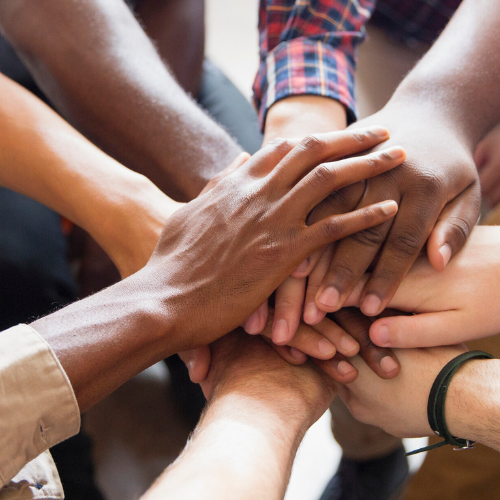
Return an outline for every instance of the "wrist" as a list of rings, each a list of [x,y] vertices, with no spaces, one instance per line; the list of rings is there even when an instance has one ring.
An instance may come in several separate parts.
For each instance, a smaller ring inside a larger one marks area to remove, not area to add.
[[[258,428],[270,430],[274,435],[278,434],[281,440],[286,441],[290,444],[300,440],[311,425],[317,420],[317,416],[313,410],[312,405],[299,395],[292,392],[284,394],[282,385],[275,388],[271,387],[268,380],[258,381],[256,376],[243,381],[232,380],[231,382],[219,381],[210,400],[217,407],[232,408],[231,412],[238,416],[239,421],[255,424]]]
[[[346,110],[342,104],[335,100],[327,97],[311,95],[303,95],[301,96],[292,96],[277,102],[270,108],[267,114],[265,128],[264,144],[278,137],[285,138],[299,138],[314,133],[321,133],[344,129],[347,124]]]
[[[492,360],[472,360],[463,365],[453,377],[448,389],[445,406],[445,416],[448,429],[453,436],[473,440],[494,448],[500,451],[500,360],[494,359]]]
[[[304,412],[299,412],[303,417],[295,415],[291,419],[282,408],[283,404],[278,403],[272,404],[268,401],[250,396],[238,390],[226,391],[210,399],[207,411],[204,419],[210,426],[210,422],[215,422],[220,426],[225,421],[230,421],[233,426],[249,430],[256,435],[258,435],[269,444],[271,448],[286,458],[295,453],[305,433],[310,426],[309,419],[305,417]],[[289,406],[294,406],[293,402],[289,402]]]
[[[179,204],[166,196],[152,183],[146,177],[131,171],[127,171],[115,180],[113,193],[99,200],[98,210],[94,210],[84,229],[88,231],[111,258],[119,270],[122,277],[126,277],[138,271],[147,263],[153,252],[168,217],[178,208]]]

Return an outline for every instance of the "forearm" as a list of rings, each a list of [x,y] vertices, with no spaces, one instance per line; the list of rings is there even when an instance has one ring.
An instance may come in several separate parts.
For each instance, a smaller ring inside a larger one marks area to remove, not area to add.
[[[83,300],[74,303],[31,324],[34,329],[48,342],[66,372],[73,388],[82,413],[108,395],[132,377],[157,362],[183,349],[182,341],[175,333],[173,314],[169,311],[167,303],[162,301],[155,295],[146,291],[140,272],[109,288]]]
[[[204,39],[205,35],[204,22],[204,0],[139,0],[135,10],[148,36],[153,40],[162,59],[167,62],[169,68],[185,91],[197,97],[201,85],[204,54]],[[183,50],[179,51],[180,46]]]
[[[259,500],[276,500],[284,497],[289,478],[294,457],[304,431],[293,423],[282,418],[267,405],[235,391],[215,400],[209,406],[192,439],[181,456],[156,482],[144,497],[144,500],[153,500],[167,498],[180,499],[203,498],[207,500],[225,498],[244,500],[254,500],[258,496]]]
[[[446,399],[445,414],[447,425],[452,435],[462,438],[476,441],[500,451],[500,360],[484,360],[470,361],[461,367],[451,380]]]
[[[179,87],[156,52],[152,44],[122,0],[83,0],[75,2],[16,0],[9,2],[0,2],[0,23],[6,35],[22,56],[41,88],[64,116],[92,140],[117,159],[148,177],[169,195],[183,200],[195,197],[213,175],[230,163],[241,150],[223,129],[214,123]]]
[[[0,185],[21,193],[42,203],[69,219],[90,233],[116,263],[118,259],[134,271],[143,266],[150,257],[165,221],[170,206],[176,204],[165,196],[146,178],[125,168],[99,150],[71,127],[45,104],[21,87],[5,77],[0,76],[0,121],[3,125],[0,137]],[[139,236],[144,244],[138,244],[134,238]]]
[[[391,103],[400,102],[417,102],[421,106],[427,103],[434,114],[447,117],[451,127],[457,129],[462,135],[464,142],[474,149],[481,137],[497,123],[500,115],[500,54],[497,49],[500,43],[500,33],[497,28],[500,17],[500,4],[494,0],[464,0],[461,5],[443,33],[425,56],[405,79],[392,98]]]

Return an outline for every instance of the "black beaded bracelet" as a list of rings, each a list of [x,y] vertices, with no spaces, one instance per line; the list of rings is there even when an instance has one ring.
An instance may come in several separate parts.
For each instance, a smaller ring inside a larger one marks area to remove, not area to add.
[[[447,427],[444,414],[446,394],[452,378],[458,369],[466,362],[472,359],[493,359],[494,356],[482,351],[469,351],[458,356],[445,365],[436,378],[430,391],[427,410],[429,425],[436,435],[443,437],[443,441],[437,443],[423,448],[412,451],[406,454],[408,456],[438,448],[445,445],[449,444],[455,447],[455,450],[473,449],[476,442],[452,436]]]

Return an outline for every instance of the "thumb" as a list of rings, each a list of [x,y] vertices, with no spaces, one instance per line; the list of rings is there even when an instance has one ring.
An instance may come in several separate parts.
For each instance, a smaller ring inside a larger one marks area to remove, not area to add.
[[[188,369],[190,378],[193,383],[199,383],[206,379],[209,371],[211,359],[211,354],[209,346],[204,346],[199,348],[179,353],[180,357]]]

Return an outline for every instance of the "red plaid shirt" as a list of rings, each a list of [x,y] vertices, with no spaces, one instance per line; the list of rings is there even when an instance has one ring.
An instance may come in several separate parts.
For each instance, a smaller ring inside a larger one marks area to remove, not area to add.
[[[354,76],[356,65],[356,47],[364,38],[364,26],[369,21],[386,30],[391,37],[411,45],[417,42],[432,43],[444,28],[462,0],[309,0],[260,0],[259,24],[260,40],[260,65],[254,85],[254,99],[263,126],[267,110],[272,104],[281,99],[294,95],[312,94],[333,98],[342,103],[348,112],[349,121],[355,120],[356,108],[354,93]]]

